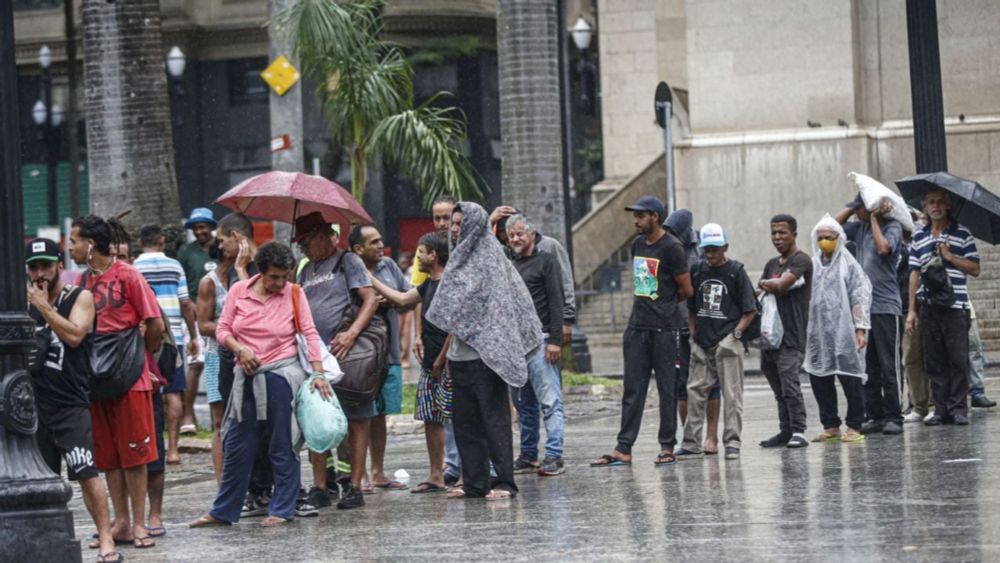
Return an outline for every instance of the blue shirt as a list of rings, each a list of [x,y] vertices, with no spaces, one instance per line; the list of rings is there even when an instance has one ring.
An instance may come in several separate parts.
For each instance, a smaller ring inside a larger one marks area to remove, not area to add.
[[[947,242],[952,253],[959,257],[978,263],[980,260],[974,238],[969,230],[952,221],[939,237],[933,237],[929,224],[914,233],[910,246],[909,266],[911,271],[918,271],[931,259],[938,244]],[[969,301],[966,274],[948,264],[946,268],[954,291],[955,302],[951,307],[957,309],[969,309]],[[922,281],[917,292],[918,302],[924,290]]]
[[[181,310],[180,301],[189,299],[186,277],[182,266],[178,261],[168,257],[161,252],[147,252],[142,254],[134,261],[133,265],[144,277],[153,290],[159,305],[170,322],[170,329],[177,345],[183,349],[184,343],[184,322]]]
[[[847,238],[855,243],[857,250],[856,258],[872,284],[872,297],[871,314],[902,315],[902,302],[899,289],[897,273],[902,245],[902,229],[899,223],[893,220],[887,220],[880,224],[883,235],[887,240],[891,249],[889,255],[883,256],[878,253],[870,222],[849,222],[843,225]]]

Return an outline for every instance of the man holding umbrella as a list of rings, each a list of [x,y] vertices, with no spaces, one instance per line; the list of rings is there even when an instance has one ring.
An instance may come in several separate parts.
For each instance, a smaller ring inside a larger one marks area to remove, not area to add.
[[[923,197],[922,204],[930,222],[914,234],[910,247],[909,310],[905,329],[912,334],[919,324],[924,352],[924,368],[931,382],[935,414],[924,421],[926,425],[933,426],[945,423],[968,425],[969,361],[969,342],[968,333],[970,320],[967,276],[978,277],[980,270],[979,257],[974,238],[970,231],[952,219],[951,213],[952,207],[951,197],[944,189],[931,187]]]

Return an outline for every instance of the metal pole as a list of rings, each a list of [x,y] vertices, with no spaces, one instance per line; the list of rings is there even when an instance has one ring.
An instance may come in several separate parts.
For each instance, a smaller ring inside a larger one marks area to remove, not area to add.
[[[906,0],[906,6],[908,43],[916,168],[916,173],[929,173],[947,170],[946,134],[945,133],[936,6],[935,0]]]
[[[672,105],[671,101],[667,101],[662,104],[664,115],[664,152],[666,167],[666,181],[667,213],[668,215],[676,209],[676,205],[674,189],[673,164],[672,137],[671,127]]]
[[[45,121],[43,127],[43,141],[46,149],[47,159],[47,187],[48,209],[48,226],[58,226],[57,192],[56,173],[57,161],[55,133],[52,121],[53,108],[52,103],[52,81],[50,68],[42,68],[43,100],[46,107]]]
[[[34,436],[38,422],[31,379],[26,370],[27,356],[34,344],[34,323],[26,312],[26,285],[23,250],[23,206],[21,181],[13,7],[13,2],[0,2],[0,132],[0,188],[0,252],[0,264],[5,265],[0,281],[0,375],[0,420],[0,561],[81,561],[80,545],[74,538],[72,513],[65,507],[72,491],[61,478],[50,471],[41,457]]]

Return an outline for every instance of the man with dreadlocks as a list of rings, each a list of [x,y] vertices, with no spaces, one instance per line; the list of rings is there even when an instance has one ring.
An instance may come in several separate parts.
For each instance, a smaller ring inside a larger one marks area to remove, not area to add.
[[[95,302],[97,336],[125,332],[145,324],[144,339],[146,358],[141,373],[132,388],[120,396],[104,400],[90,400],[95,462],[98,469],[105,472],[115,514],[111,535],[119,542],[132,542],[135,548],[148,548],[156,545],[145,524],[145,501],[147,489],[147,464],[158,458],[152,406],[151,353],[156,351],[165,328],[155,295],[140,273],[134,267],[117,259],[110,254],[111,244],[128,243],[128,234],[120,221],[90,215],[73,221],[70,239],[72,259],[78,264],[87,266],[79,284],[92,293]]]
[[[510,499],[518,492],[513,475],[512,435],[507,385],[518,388],[524,386],[528,379],[527,358],[533,355],[542,341],[542,328],[526,285],[511,262],[507,260],[501,245],[491,231],[486,211],[476,203],[460,202],[452,211],[451,233],[453,247],[434,300],[427,313],[427,321],[453,337],[447,353],[453,382],[453,416],[455,436],[462,462],[464,488],[449,492],[449,497],[484,497],[488,500]],[[490,479],[490,461],[495,468],[496,478]]]

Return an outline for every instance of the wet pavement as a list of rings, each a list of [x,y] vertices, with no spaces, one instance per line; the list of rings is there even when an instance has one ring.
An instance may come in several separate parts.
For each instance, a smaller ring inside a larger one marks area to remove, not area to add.
[[[756,381],[750,381],[745,396],[743,457],[729,462],[717,455],[656,468],[655,411],[647,408],[632,467],[590,468],[586,463],[613,447],[618,425],[616,399],[591,397],[570,407],[566,436],[567,473],[557,477],[517,476],[521,494],[511,501],[447,500],[442,494],[414,495],[407,492],[382,492],[366,497],[367,507],[350,511],[324,509],[318,518],[304,518],[284,527],[262,529],[253,518],[229,528],[189,530],[184,524],[207,511],[216,492],[207,454],[185,454],[182,467],[169,469],[166,502],[168,535],[153,550],[122,549],[130,561],[281,561],[441,559],[530,560],[845,561],[1000,561],[1000,438],[1000,410],[972,410],[970,427],[907,425],[903,437],[874,436],[859,444],[813,444],[802,450],[763,450],[755,444],[776,431],[776,410],[769,390]],[[390,472],[403,467],[412,475],[411,485],[421,480],[428,464],[421,435],[391,437],[386,460]],[[71,502],[78,537],[87,537],[94,529],[76,491]],[[817,410],[810,390],[805,389],[811,436],[819,430]],[[987,380],[989,395],[1000,396],[1000,379]],[[97,554],[84,549],[84,562]]]

